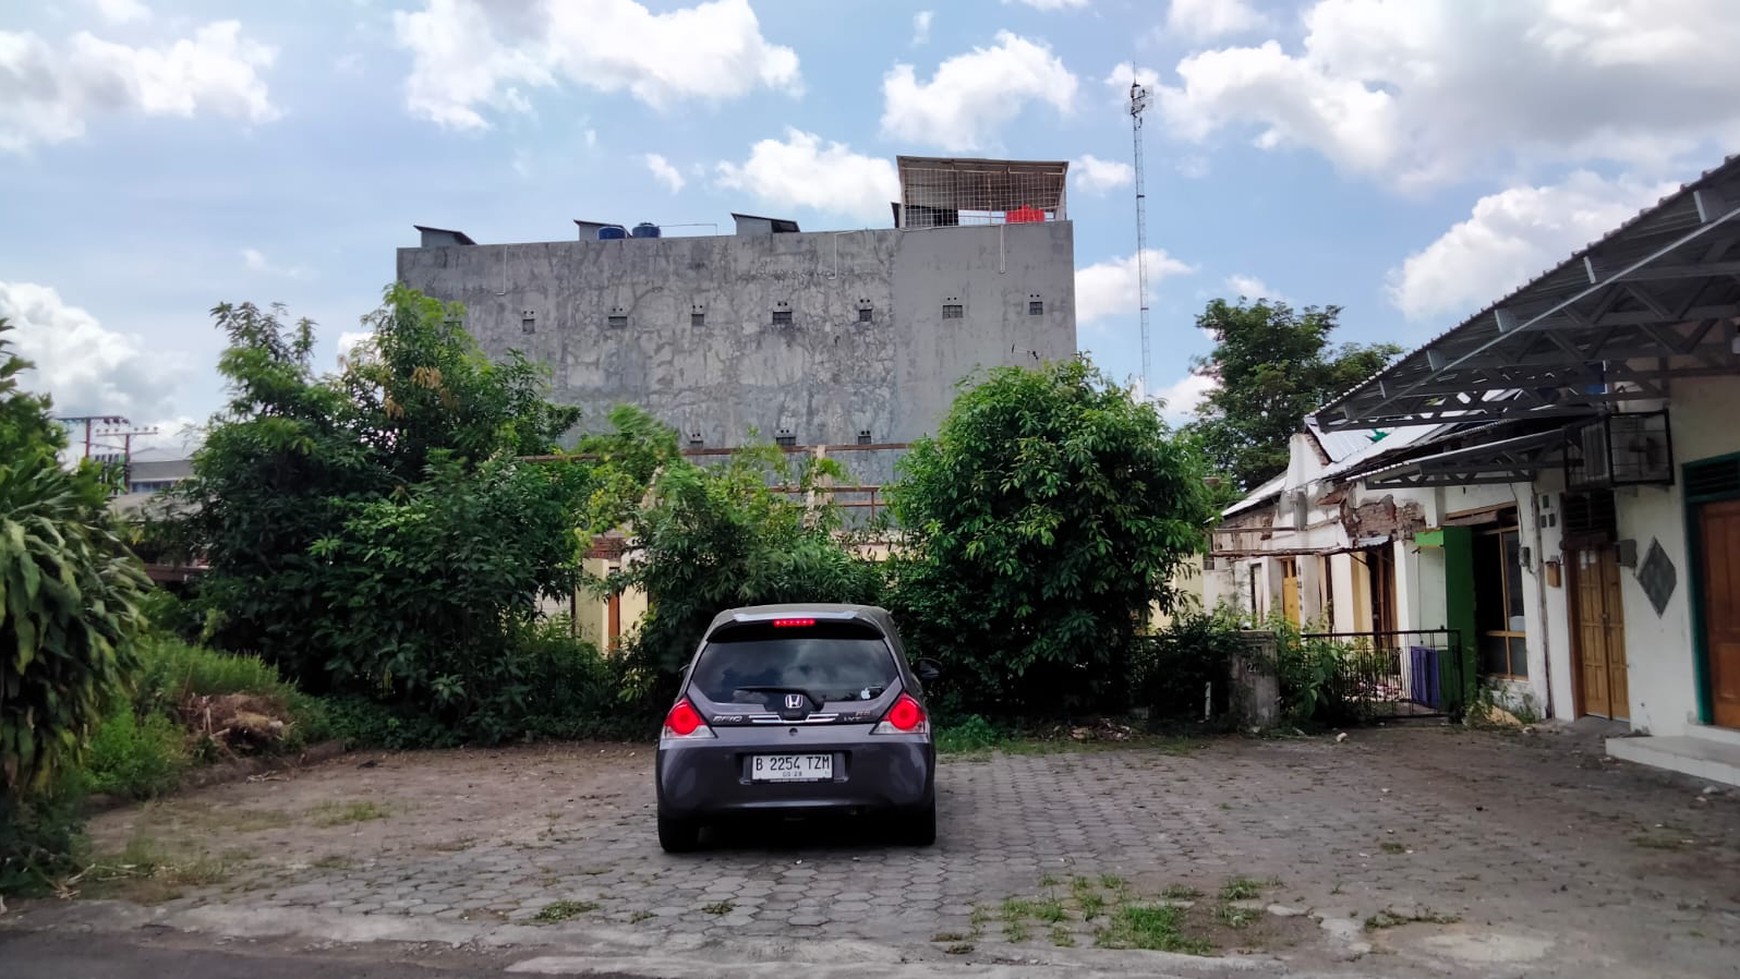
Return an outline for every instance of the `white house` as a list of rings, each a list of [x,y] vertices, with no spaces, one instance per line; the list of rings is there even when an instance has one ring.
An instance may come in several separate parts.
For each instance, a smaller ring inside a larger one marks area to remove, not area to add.
[[[1740,785],[1740,215],[1740,159],[1731,159],[1321,409],[1294,444],[1290,471],[1230,510],[1216,541],[1211,599],[1233,588],[1246,604],[1282,608],[1348,632],[1444,628],[1464,636],[1480,677],[1562,720],[1593,714],[1628,723],[1633,736],[1608,741],[1613,755]]]

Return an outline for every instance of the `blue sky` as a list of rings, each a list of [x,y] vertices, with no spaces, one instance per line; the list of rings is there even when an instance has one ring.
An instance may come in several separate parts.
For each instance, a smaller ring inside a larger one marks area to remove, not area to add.
[[[206,417],[221,401],[208,308],[221,301],[281,302],[320,323],[324,365],[393,275],[394,248],[415,243],[414,222],[463,229],[482,242],[567,239],[573,218],[724,224],[733,209],[793,216],[807,229],[884,226],[896,153],[1072,160],[1080,344],[1118,377],[1138,371],[1130,130],[1123,103],[1133,71],[1156,89],[1146,133],[1155,355],[1151,387],[1181,413],[1200,390],[1187,365],[1208,343],[1191,323],[1208,298],[1249,293],[1344,307],[1342,339],[1415,344],[1480,308],[1730,152],[1740,131],[1740,5],[1717,0],[498,0],[309,0],[296,4],[207,0],[70,0],[0,7],[0,310],[64,411],[123,414],[167,429]]]

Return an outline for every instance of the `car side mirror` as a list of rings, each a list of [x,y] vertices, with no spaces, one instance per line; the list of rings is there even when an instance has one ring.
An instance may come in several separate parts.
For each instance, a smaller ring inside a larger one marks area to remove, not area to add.
[[[943,672],[941,665],[932,659],[919,659],[915,665],[914,671],[919,680],[924,683],[933,682],[940,678]]]

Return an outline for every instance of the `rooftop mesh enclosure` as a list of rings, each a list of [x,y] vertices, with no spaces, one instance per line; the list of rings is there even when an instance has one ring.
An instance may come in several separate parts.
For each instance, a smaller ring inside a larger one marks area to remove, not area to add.
[[[948,158],[925,158],[901,156],[897,158],[902,193],[896,216],[897,227],[913,229],[963,225],[1056,221],[1066,219],[1066,192],[1067,162],[1008,161]]]

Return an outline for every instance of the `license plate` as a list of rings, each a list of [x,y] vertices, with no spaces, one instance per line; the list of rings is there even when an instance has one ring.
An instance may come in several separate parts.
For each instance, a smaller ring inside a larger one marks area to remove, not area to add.
[[[751,781],[806,781],[831,780],[833,776],[833,754],[793,754],[789,755],[758,755],[751,758]]]

